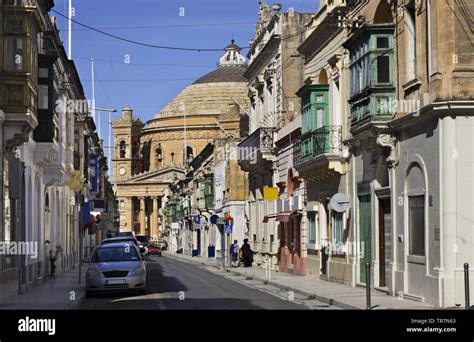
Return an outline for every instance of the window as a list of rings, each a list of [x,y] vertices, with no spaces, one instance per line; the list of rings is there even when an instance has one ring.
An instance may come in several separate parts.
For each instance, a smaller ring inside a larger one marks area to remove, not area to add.
[[[406,58],[407,66],[406,64],[407,72],[407,82],[415,78],[416,78],[416,12],[415,7],[413,2],[411,2],[406,9],[408,15],[406,15],[406,21],[407,43],[407,60]]]
[[[329,106],[329,86],[326,84],[320,84],[316,85],[307,85],[296,94],[301,98],[302,128],[302,133],[300,149],[301,160],[304,161],[312,157],[313,153],[314,138],[313,133],[316,129],[320,128],[328,124]]]
[[[391,46],[389,46],[389,41],[388,37],[377,37],[377,48],[380,49],[387,49]]]
[[[6,64],[5,66],[8,71],[23,71],[23,40],[19,38],[6,38]]]
[[[392,83],[392,69],[391,65],[393,62],[393,50],[392,35],[382,34],[372,34],[369,38],[365,38],[359,45],[351,49],[351,95],[355,95],[359,93],[367,87],[378,84],[387,84]]]
[[[333,210],[332,213],[332,227],[333,237],[332,235],[333,244],[337,247],[342,244],[344,243],[343,238],[343,213],[340,213]]]
[[[388,56],[384,55],[382,56],[378,56],[377,59],[377,83],[390,83],[390,57]]]
[[[39,68],[39,78],[49,78],[49,68]]]
[[[121,141],[119,146],[120,158],[125,158],[126,156],[126,145],[125,141]]]
[[[46,85],[41,84],[39,85],[38,86],[38,108],[41,109],[49,109],[49,97],[48,93],[49,91],[49,87]]]
[[[410,255],[425,256],[425,222],[424,218],[425,204],[425,198],[424,194],[419,196],[409,196],[409,234],[410,238],[409,245],[409,249]]]
[[[17,17],[8,17],[5,22],[5,33],[12,33],[17,34],[24,33],[24,28],[23,21],[21,18]]]
[[[309,212],[308,215],[308,227],[309,235],[308,233],[309,239],[308,243],[311,245],[316,245],[316,217],[315,212]]]

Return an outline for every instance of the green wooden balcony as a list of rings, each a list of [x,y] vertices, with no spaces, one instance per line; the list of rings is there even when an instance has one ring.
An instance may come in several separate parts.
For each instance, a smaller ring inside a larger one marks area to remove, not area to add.
[[[316,158],[323,155],[327,155],[340,156],[342,145],[342,126],[334,125],[329,126],[324,126],[315,130],[302,135],[300,147],[295,149],[294,162],[297,165],[304,163],[309,160]]]

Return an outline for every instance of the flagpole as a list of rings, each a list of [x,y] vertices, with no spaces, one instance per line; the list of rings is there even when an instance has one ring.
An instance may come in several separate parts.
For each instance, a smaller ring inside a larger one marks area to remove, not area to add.
[[[72,58],[72,15],[73,9],[72,4],[72,0],[69,0],[68,22],[68,59],[71,60]]]

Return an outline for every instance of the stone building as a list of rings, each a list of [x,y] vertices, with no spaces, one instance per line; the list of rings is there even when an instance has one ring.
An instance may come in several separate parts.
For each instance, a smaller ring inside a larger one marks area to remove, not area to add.
[[[469,90],[473,87],[474,51],[469,18],[466,14],[474,5],[452,1],[351,1],[345,11],[336,15],[347,36],[343,44],[343,65],[347,73],[341,95],[348,105],[340,104],[340,110],[349,117],[346,134],[343,127],[343,143],[350,151],[342,154],[350,160],[346,183],[349,188],[351,207],[348,212],[347,231],[342,235],[348,252],[344,259],[346,274],[336,275],[335,280],[355,285],[366,283],[366,264],[370,266],[372,286],[391,295],[416,299],[443,307],[453,306],[463,302],[463,263],[472,263],[473,224],[469,214],[474,206],[472,174],[473,170],[473,124],[474,104]],[[329,101],[329,112],[334,113],[335,104]],[[328,1],[323,4],[328,9],[335,3]],[[339,191],[347,190],[339,185]]]
[[[301,117],[302,125],[298,151],[295,155],[295,167],[306,184],[306,205],[303,214],[307,223],[308,258],[307,263],[308,272],[323,278],[344,283],[351,283],[350,263],[349,256],[343,248],[349,233],[349,211],[339,212],[330,207],[330,199],[337,193],[348,194],[347,161],[342,155],[342,141],[348,135],[347,118],[348,107],[346,86],[348,74],[344,71],[343,60],[346,54],[342,45],[346,38],[346,31],[335,19],[347,10],[345,1],[321,1],[319,10],[313,16],[306,26],[305,39],[298,49],[304,57],[304,84],[297,94],[301,99]]]
[[[200,78],[183,90],[152,119],[144,124],[138,118],[134,118],[131,108],[125,108],[122,113],[122,117],[113,123],[115,142],[113,162],[114,184],[116,188],[120,211],[120,229],[144,234],[157,239],[161,238],[163,232],[171,227],[163,225],[165,221],[159,209],[164,207],[163,192],[175,181],[183,178],[191,161],[203,150],[206,145],[215,139],[233,137],[238,140],[241,133],[246,131],[244,111],[246,110],[247,86],[244,74],[246,67],[245,59],[240,55],[240,48],[232,41],[224,50],[224,54],[219,61],[217,69]]]
[[[249,117],[250,136],[239,144],[239,165],[248,175],[249,192],[246,213],[249,223],[248,237],[255,254],[255,263],[260,264],[269,259],[274,268],[279,262],[280,248],[285,258],[285,269],[291,270],[294,259],[299,264],[305,253],[301,244],[302,240],[298,238],[298,245],[291,246],[290,236],[301,236],[301,212],[291,211],[291,221],[287,211],[281,209],[282,215],[278,215],[277,201],[264,201],[264,188],[274,188],[286,182],[289,174],[297,175],[288,160],[292,158],[292,144],[286,149],[288,153],[279,153],[275,143],[281,139],[278,132],[283,127],[297,119],[299,108],[299,99],[296,95],[297,90],[301,87],[303,79],[303,60],[298,55],[297,48],[302,42],[305,22],[311,15],[298,13],[291,9],[283,13],[278,3],[271,7],[260,0],[259,13],[259,21],[256,26],[255,37],[250,41],[251,47],[248,54],[249,66],[245,74],[248,79],[250,106]],[[284,186],[281,186],[281,199],[289,199]],[[285,136],[299,129],[298,124],[288,131],[283,130]],[[289,237],[283,240],[284,245],[280,246],[279,235]],[[299,269],[297,273],[305,273]],[[282,176],[278,175],[281,168]],[[298,181],[296,187],[300,185]]]
[[[97,180],[106,170],[98,169],[93,178],[90,173],[89,152],[95,156],[94,160],[99,163],[103,156],[87,106],[82,85],[73,61],[69,60],[63,47],[55,21],[49,14],[55,2],[47,0],[0,1],[0,41],[5,43],[0,46],[0,91],[1,125],[0,174],[2,178],[2,194],[0,198],[0,240],[6,244],[19,243],[30,246],[30,253],[2,253],[0,260],[0,299],[10,297],[78,264],[80,259],[82,213],[86,213],[84,203],[93,204],[98,195],[101,182]],[[96,184],[96,189],[90,186]]]

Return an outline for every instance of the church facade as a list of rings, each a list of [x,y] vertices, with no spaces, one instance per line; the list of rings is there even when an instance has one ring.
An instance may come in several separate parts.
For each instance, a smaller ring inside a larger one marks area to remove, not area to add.
[[[167,229],[163,214],[165,190],[174,182],[184,178],[192,160],[203,150],[206,145],[216,139],[233,137],[238,140],[245,129],[245,108],[247,101],[247,82],[244,76],[246,69],[245,59],[240,54],[241,49],[232,41],[224,50],[224,54],[219,61],[217,69],[200,78],[181,92],[157,114],[155,118],[144,123],[139,118],[134,116],[132,108],[124,108],[121,117],[112,123],[114,135],[113,181],[119,203],[120,215],[120,231],[131,231],[141,235],[146,235],[153,239],[161,239]]]

